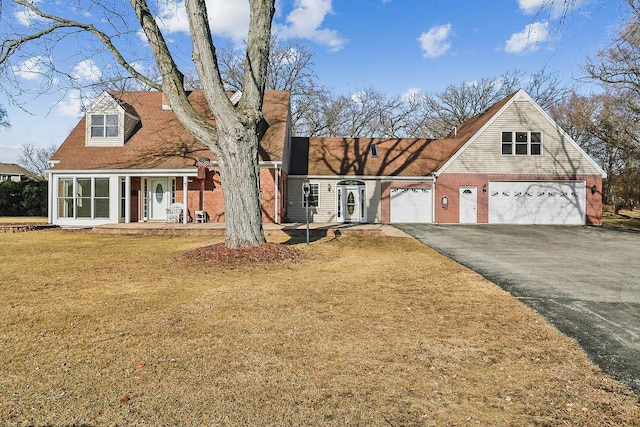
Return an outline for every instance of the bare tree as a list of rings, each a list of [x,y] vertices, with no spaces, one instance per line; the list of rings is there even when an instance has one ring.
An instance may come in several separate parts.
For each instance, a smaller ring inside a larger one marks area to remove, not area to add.
[[[10,123],[8,120],[8,115],[6,110],[1,104],[0,107],[0,128],[5,127],[3,128],[8,128],[10,127]]]
[[[424,95],[421,107],[422,115],[420,125],[416,127],[426,136],[441,138],[449,134],[451,130],[473,117],[484,112],[495,103],[521,88],[525,89],[543,108],[548,110],[555,101],[564,97],[567,91],[561,84],[557,73],[548,74],[543,70],[528,76],[520,71],[510,71],[499,77],[484,78],[471,82],[447,86],[444,91],[434,94]]]
[[[640,0],[626,0],[630,7],[628,20],[619,30],[617,35],[608,47],[599,51],[595,58],[587,58],[585,69],[589,76],[596,81],[635,93],[640,97],[640,41]],[[636,109],[640,114],[640,106]]]
[[[630,205],[638,202],[637,194],[640,183],[637,179],[638,169],[640,165],[640,125],[633,110],[625,107],[630,95],[626,92],[620,92],[609,89],[599,94],[583,95],[573,92],[551,109],[551,113],[558,124],[593,158],[600,164],[607,173],[608,177],[604,184],[603,194],[606,203],[617,205]]]
[[[131,9],[126,13],[112,12],[112,5],[96,1],[86,5],[92,12],[105,14],[100,23],[85,23],[54,14],[51,10],[59,10],[54,3],[32,2],[25,0],[12,0],[34,18],[26,33],[10,31],[2,35],[0,50],[0,65],[8,66],[12,57],[28,54],[30,48],[42,51],[43,64],[38,68],[38,72],[56,71],[54,65],[47,55],[59,41],[75,37],[84,45],[98,42],[130,75],[151,88],[163,91],[182,125],[199,141],[206,145],[217,158],[221,173],[227,231],[226,242],[228,247],[256,246],[265,242],[261,218],[261,207],[259,187],[258,142],[257,128],[262,118],[262,106],[266,83],[272,21],[275,11],[275,0],[249,0],[250,16],[244,59],[244,70],[242,78],[242,97],[235,106],[228,98],[220,71],[216,49],[213,42],[205,0],[185,0],[184,4],[192,43],[191,59],[210,110],[216,120],[215,125],[196,111],[189,101],[184,86],[184,72],[179,68],[175,53],[170,50],[160,26],[158,13],[154,13],[145,0],[130,0]],[[135,66],[141,55],[126,44],[126,36],[134,37],[141,28],[161,77],[160,83],[151,78]],[[182,56],[181,63],[187,60]]]
[[[291,95],[292,118],[291,119],[293,135],[309,135],[306,131],[306,124],[308,120],[315,121],[316,110],[329,93],[319,83],[313,67],[313,53],[305,44],[298,40],[280,40],[274,35],[271,40],[270,52],[266,86],[267,90],[282,90],[289,91]],[[218,53],[222,79],[229,90],[241,90],[244,63],[237,50],[232,48],[221,48]]]
[[[28,143],[21,146],[20,150],[20,154],[18,162],[20,165],[32,173],[41,180],[46,180],[46,171],[49,167],[49,161],[58,148],[57,144],[52,144],[42,147],[37,146],[32,143]]]

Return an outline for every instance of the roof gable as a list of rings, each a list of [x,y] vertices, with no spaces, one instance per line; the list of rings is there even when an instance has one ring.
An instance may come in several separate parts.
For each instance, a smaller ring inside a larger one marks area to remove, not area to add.
[[[461,126],[459,131],[465,132],[466,141],[454,155],[435,172],[436,176],[446,172],[499,173],[543,173],[569,175],[588,174],[596,173],[606,177],[606,173],[579,146],[524,90],[521,89],[488,109],[485,113],[473,118]],[[542,129],[546,130],[542,156],[500,156],[500,142],[499,131],[504,130],[526,130],[533,131]]]
[[[162,93],[153,91],[101,94],[89,111],[108,106],[114,101],[125,115],[133,115],[140,118],[139,122],[124,145],[118,146],[86,146],[87,118],[83,117],[51,158],[56,163],[52,170],[144,169],[181,169],[195,167],[199,158],[206,157],[215,161],[215,157],[208,148],[196,140],[179,122],[174,112],[162,108]],[[267,91],[264,98],[263,111],[265,123],[259,149],[260,161],[280,161],[288,134],[289,112],[289,91]],[[199,113],[213,120],[203,93],[199,91],[188,93],[189,101]]]

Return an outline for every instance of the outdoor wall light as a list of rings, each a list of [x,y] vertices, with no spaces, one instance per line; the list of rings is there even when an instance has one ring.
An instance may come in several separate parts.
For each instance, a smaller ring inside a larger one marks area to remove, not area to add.
[[[597,187],[598,186],[594,185],[591,188],[591,194],[594,195],[597,191]]]
[[[485,183],[482,188],[482,193],[485,194],[487,193],[487,186]]]
[[[442,208],[446,210],[448,207],[448,198],[447,196],[443,196],[441,201],[442,205]]]
[[[329,191],[330,193],[332,189],[332,185],[329,183],[327,186],[328,193]]]

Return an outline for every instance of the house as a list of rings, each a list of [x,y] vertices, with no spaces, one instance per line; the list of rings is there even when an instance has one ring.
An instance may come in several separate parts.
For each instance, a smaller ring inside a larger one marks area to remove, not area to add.
[[[287,215],[289,221],[304,221],[306,208],[302,196],[302,184],[307,179],[311,188],[310,215],[315,222],[445,223],[536,224],[601,224],[602,206],[602,179],[607,175],[536,103],[524,90],[519,90],[455,129],[444,140],[412,139],[294,138],[292,142],[291,163],[288,176]]]
[[[277,91],[266,93],[264,103],[265,124],[259,152],[263,222],[305,222],[307,208],[302,185],[308,182],[311,194],[308,207],[312,222],[321,222],[582,224],[600,224],[602,209],[601,188],[605,173],[535,102],[525,91],[520,90],[453,130],[446,139],[316,138],[291,137],[289,93]],[[158,92],[127,92],[119,94],[103,93],[93,104],[53,157],[50,172],[50,222],[61,225],[89,226],[117,222],[162,221],[175,214],[169,208],[177,202],[186,207],[181,221],[197,220],[204,211],[211,221],[224,222],[223,200],[215,156],[180,125],[163,95]],[[203,93],[193,91],[189,96],[196,109],[207,115]]]
[[[0,163],[0,182],[8,181],[12,181],[17,182],[25,181],[32,178],[33,174],[27,170],[20,166],[16,164],[6,163]]]
[[[147,91],[143,92],[102,93],[92,104],[86,113],[52,157],[49,171],[49,222],[63,226],[94,226],[108,223],[152,221],[165,221],[173,215],[171,207],[178,203],[187,208],[180,220],[185,222],[194,220],[197,212],[206,215],[207,220],[225,222],[220,177],[216,170],[215,158],[209,149],[197,141],[182,127],[167,100],[161,92]],[[281,222],[285,181],[282,156],[290,133],[289,92],[271,91],[265,94],[263,112],[265,123],[259,153],[261,192],[263,207],[263,222]],[[202,92],[191,92],[188,97],[195,109],[202,114],[210,116]]]

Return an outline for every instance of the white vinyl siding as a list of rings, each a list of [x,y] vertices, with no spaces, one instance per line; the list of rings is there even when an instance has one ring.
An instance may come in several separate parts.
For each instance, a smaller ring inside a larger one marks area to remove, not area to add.
[[[126,112],[113,97],[106,93],[102,93],[96,100],[86,114],[86,146],[122,146],[135,130],[139,122],[139,118]]]
[[[328,178],[309,178],[311,184],[318,184],[318,206],[309,209],[311,222],[338,222],[337,211],[337,185],[342,179],[326,177]],[[289,177],[287,190],[288,194],[287,219],[293,222],[305,222],[305,209],[303,203],[301,203],[302,185],[305,178]],[[366,183],[365,203],[366,215],[366,222],[380,222],[380,180],[368,179],[358,179]]]
[[[515,101],[488,126],[446,169],[446,173],[468,173],[562,175],[560,176],[572,175],[599,174],[598,170],[563,136],[562,132],[558,129],[528,101]],[[541,155],[528,156],[508,155],[503,155],[501,151],[502,132],[512,130],[533,130],[541,133],[543,138],[542,151]]]

